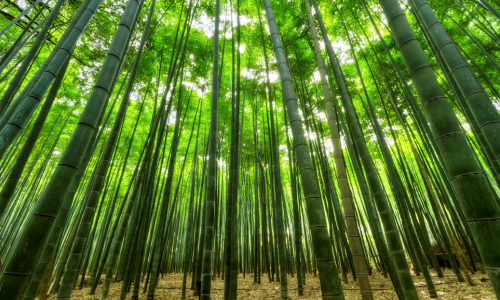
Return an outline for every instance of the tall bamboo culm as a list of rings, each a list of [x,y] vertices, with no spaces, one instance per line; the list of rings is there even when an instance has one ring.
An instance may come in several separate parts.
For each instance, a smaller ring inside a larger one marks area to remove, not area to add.
[[[408,21],[397,0],[381,0],[380,4],[387,19],[392,33],[422,104],[422,108],[429,122],[437,144],[444,159],[445,165],[467,221],[476,242],[497,298],[500,298],[500,241],[495,237],[500,231],[500,207],[488,184],[486,176],[476,161],[473,153],[460,127],[459,122],[444,93]],[[447,38],[444,34],[440,38]]]
[[[317,178],[309,151],[298,109],[297,99],[293,85],[291,76],[273,11],[271,4],[269,0],[263,0],[264,6],[266,13],[272,42],[274,49],[281,81],[283,94],[287,109],[288,116],[293,136],[293,142],[297,157],[302,185],[302,190],[305,200],[310,232],[312,239],[313,247],[321,285],[323,298],[330,300],[344,299],[344,297],[337,269],[333,255],[332,247],[327,228],[327,221],[323,211],[323,207]]]

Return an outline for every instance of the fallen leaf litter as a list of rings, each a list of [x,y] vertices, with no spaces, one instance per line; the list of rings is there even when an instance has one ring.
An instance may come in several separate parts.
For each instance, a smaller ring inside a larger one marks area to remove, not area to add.
[[[464,282],[458,282],[452,271],[447,269],[444,273],[444,277],[440,278],[431,270],[433,281],[440,300],[492,300],[496,299],[487,275],[478,273],[472,276],[477,286],[471,286]],[[268,282],[267,274],[261,277],[261,284],[253,284],[253,274],[247,274],[245,279],[241,273],[238,279],[238,299],[263,299],[267,300],[280,299],[280,282]],[[176,273],[166,275],[161,279],[154,298],[160,300],[166,300],[181,299],[182,289],[182,274]],[[299,297],[297,293],[297,282],[296,277],[288,276],[288,293],[289,299],[321,299],[319,278],[311,274],[306,274],[306,285],[304,285],[304,295]],[[389,278],[385,278],[379,273],[374,270],[374,274],[369,278],[373,292],[374,298],[378,300],[398,300]],[[342,283],[345,299],[360,299],[358,284],[349,277],[349,283]],[[100,284],[93,296],[88,294],[89,288],[85,287],[80,290],[74,290],[71,297],[72,300],[99,300]],[[412,275],[421,300],[430,299],[423,276]],[[212,300],[222,300],[224,293],[224,281],[218,277],[212,284]],[[111,284],[108,300],[118,300],[120,297],[122,282]],[[199,299],[193,295],[193,290],[189,290],[192,276],[188,276],[186,299]],[[146,299],[146,295],[142,293],[143,283],[141,283],[141,290],[139,299]],[[131,299],[133,293],[129,292],[126,299]],[[51,300],[55,299],[55,295],[50,295],[47,299]]]

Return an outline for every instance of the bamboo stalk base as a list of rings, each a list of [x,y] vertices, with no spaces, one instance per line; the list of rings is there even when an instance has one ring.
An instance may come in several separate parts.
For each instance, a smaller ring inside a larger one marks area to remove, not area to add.
[[[496,299],[489,281],[486,276],[478,272],[471,277],[477,282],[477,286],[471,286],[464,282],[458,282],[451,269],[443,269],[444,277],[440,279],[434,271],[430,269],[439,299],[453,300],[458,299],[491,300]],[[261,299],[265,300],[280,299],[280,282],[269,283],[266,276],[261,278],[262,284],[253,284],[253,274],[246,274],[245,280],[241,273],[238,279],[238,299]],[[181,299],[182,289],[182,273],[165,275],[160,281],[156,291],[155,300],[170,300]],[[296,277],[288,276],[289,289],[288,293],[289,299],[321,299],[319,278],[311,274],[306,274],[306,283],[303,287],[304,295],[299,298],[298,294]],[[374,297],[381,300],[398,299],[389,278],[384,278],[380,272],[374,270],[370,280]],[[349,274],[349,284],[342,284],[346,299],[360,299],[358,284],[352,280],[352,276]],[[94,300],[98,298],[101,285],[99,285],[95,295],[88,295],[89,288],[85,287],[81,290],[73,290],[71,300]],[[423,276],[416,276],[412,273],[421,300],[430,299]],[[212,300],[223,300],[224,288],[224,281],[218,278],[212,285]],[[122,282],[118,283],[112,283],[109,294],[108,300],[119,300]],[[189,290],[186,293],[186,299],[199,299],[193,295],[193,291]],[[146,299],[146,295],[141,293],[138,299]],[[56,295],[51,295],[46,299],[54,300]],[[129,293],[126,299],[131,299],[133,294]],[[186,285],[190,287],[190,281]]]

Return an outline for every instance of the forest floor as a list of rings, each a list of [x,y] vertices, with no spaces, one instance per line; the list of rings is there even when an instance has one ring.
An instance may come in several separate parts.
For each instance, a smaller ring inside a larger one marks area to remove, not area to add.
[[[478,273],[471,276],[477,285],[472,287],[465,282],[458,282],[456,277],[450,269],[444,269],[444,277],[440,278],[431,270],[433,280],[439,299],[448,300],[472,300],[496,299],[487,275]],[[245,279],[241,273],[238,279],[238,299],[280,299],[280,282],[268,282],[267,276],[262,276],[262,285],[253,284],[253,274],[247,274]],[[155,299],[160,300],[170,300],[181,299],[182,285],[182,274],[171,274],[164,276],[156,290]],[[304,295],[299,297],[297,293],[297,281],[295,277],[288,277],[288,291],[289,299],[321,299],[319,277],[306,273],[306,284],[304,288]],[[375,271],[369,278],[374,295],[374,299],[381,300],[398,300],[395,291],[389,278],[385,278],[379,273]],[[360,299],[358,284],[350,276],[348,284],[343,283],[344,294],[346,299]],[[99,285],[94,295],[88,295],[89,288],[73,291],[71,300],[93,300],[98,299],[101,285]],[[423,275],[413,277],[421,299],[430,299],[428,294]],[[212,285],[212,299],[223,299],[224,289],[224,281],[218,278]],[[112,283],[108,300],[120,300],[121,283]],[[189,290],[190,278],[188,275],[188,289],[186,293],[186,299],[198,299],[193,296],[193,291]],[[147,298],[142,292],[142,283],[140,299]],[[46,299],[55,300],[55,294]],[[131,293],[129,293],[126,299],[131,299]]]

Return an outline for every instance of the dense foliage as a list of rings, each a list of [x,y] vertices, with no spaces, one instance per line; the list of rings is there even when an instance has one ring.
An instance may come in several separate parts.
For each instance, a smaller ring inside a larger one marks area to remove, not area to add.
[[[133,0],[36,1],[6,0],[0,4],[0,41],[0,209],[1,297],[31,297],[59,292],[58,300],[69,296],[79,277],[91,276],[88,285],[95,287],[104,273],[108,287],[112,278],[124,281],[124,286],[138,285],[137,277],[150,282],[147,299],[153,299],[159,272],[193,272],[193,284],[201,280],[202,263],[211,266],[214,280],[226,276],[227,298],[235,298],[233,272],[253,272],[260,283],[260,271],[272,280],[281,272],[282,298],[286,298],[286,273],[319,271],[325,299],[343,299],[339,278],[346,280],[348,272],[368,287],[362,299],[372,299],[368,279],[355,271],[372,266],[390,276],[400,299],[418,299],[413,282],[402,274],[412,269],[425,274],[430,295],[435,295],[428,267],[440,274],[435,253],[442,253],[460,281],[470,272],[486,270],[500,300],[500,242],[489,238],[499,233],[500,150],[498,146],[500,91],[500,6],[483,0],[395,1],[312,0],[264,1],[254,0],[217,1]],[[209,140],[211,122],[216,122],[213,203],[213,216],[207,206],[210,177]],[[57,43],[66,40],[65,31],[79,15],[90,20],[72,49]],[[320,245],[315,229],[324,226],[327,245]],[[296,124],[301,124],[307,138],[301,149]],[[332,267],[323,266],[321,256],[333,251]],[[54,50],[72,56],[69,61],[50,58]],[[38,125],[43,126],[33,142],[29,135]],[[52,106],[43,106],[52,93],[55,98]],[[49,111],[45,122],[36,119],[45,110]],[[452,39],[449,44],[440,29],[441,25]],[[203,297],[209,297],[210,289],[204,282]],[[24,160],[24,147],[35,144]],[[61,226],[61,234],[52,234],[54,226]],[[215,228],[205,241],[206,227]],[[432,10],[440,23],[431,24]],[[210,261],[202,252],[212,248]],[[31,259],[18,263],[26,252]],[[471,73],[460,73],[469,63]],[[218,56],[212,48],[218,38]],[[45,262],[43,251],[53,254]],[[44,75],[32,83],[39,70]],[[67,219],[57,216],[67,209]],[[213,36],[217,20],[219,36]],[[341,145],[335,152],[335,137]],[[216,121],[210,118],[217,107]],[[298,107],[299,123],[293,108]],[[49,279],[53,289],[47,292]],[[14,275],[25,278],[17,282]]]

